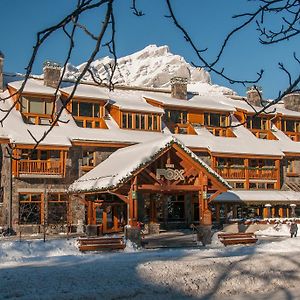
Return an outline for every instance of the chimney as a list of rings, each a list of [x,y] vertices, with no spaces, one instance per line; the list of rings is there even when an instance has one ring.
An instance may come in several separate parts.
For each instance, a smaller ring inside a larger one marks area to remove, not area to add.
[[[247,88],[247,100],[251,105],[256,106],[262,106],[262,88],[258,86],[252,86]]]
[[[284,107],[287,109],[300,112],[300,93],[298,92],[293,92],[283,97]]]
[[[188,82],[187,78],[181,77],[174,77],[172,78],[171,79],[171,97],[184,100],[187,100],[187,82]]]
[[[58,63],[47,61],[44,64],[43,68],[44,78],[44,85],[47,86],[55,88],[57,88],[60,78],[61,67]]]
[[[4,89],[4,86],[3,71],[4,55],[0,50],[0,91],[1,93]]]

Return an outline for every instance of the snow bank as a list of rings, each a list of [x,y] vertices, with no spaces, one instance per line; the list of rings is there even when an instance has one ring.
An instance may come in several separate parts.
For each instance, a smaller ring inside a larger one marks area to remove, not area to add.
[[[71,240],[63,239],[55,240],[46,240],[46,243],[42,240],[36,240],[8,241],[0,240],[0,262],[21,262],[28,259],[33,258],[37,260],[42,258],[58,256],[79,255],[83,255],[78,251],[76,239],[69,239]]]

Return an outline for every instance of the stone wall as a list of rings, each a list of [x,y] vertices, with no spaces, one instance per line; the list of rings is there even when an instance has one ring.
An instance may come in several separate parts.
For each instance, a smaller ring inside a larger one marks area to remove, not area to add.
[[[287,158],[284,158],[281,162],[281,171],[282,189],[285,190],[292,190],[290,189],[297,190],[298,186],[300,191],[300,158],[298,157],[289,157],[289,159],[293,159],[294,161],[294,168],[293,173],[288,173],[287,170]]]
[[[45,217],[47,214],[47,195],[50,193],[66,193],[70,184],[84,174],[81,169],[82,163],[82,155],[83,151],[82,147],[72,147],[69,152],[66,164],[66,176],[63,178],[45,177],[31,177],[29,176],[17,178],[12,178],[12,218],[13,228],[16,232],[20,231],[25,234],[43,232],[43,225],[18,225],[19,215],[19,193],[42,193],[45,199],[44,203],[45,213]],[[4,190],[3,203],[0,203],[0,226],[7,226],[8,222],[10,195],[10,183],[11,177],[10,162],[10,158],[3,156],[1,172],[1,186]],[[85,216],[84,195],[70,195],[69,200],[69,209],[68,213],[69,217],[69,229],[76,232],[78,227],[85,223]],[[96,165],[103,161],[112,153],[117,149],[113,148],[102,148],[91,147],[83,149],[89,151],[95,151],[95,161]],[[66,223],[65,226],[61,224],[57,226],[49,226],[45,229],[50,233],[60,232],[62,231],[66,232],[68,229]],[[6,145],[2,145],[1,149],[4,153]]]

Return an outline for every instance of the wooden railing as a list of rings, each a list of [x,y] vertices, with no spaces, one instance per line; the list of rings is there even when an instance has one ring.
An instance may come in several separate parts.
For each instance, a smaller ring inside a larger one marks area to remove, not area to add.
[[[249,178],[252,179],[259,179],[261,178],[271,180],[275,180],[277,175],[277,169],[273,168],[275,169],[255,168],[257,169],[250,169],[248,170],[249,174]]]
[[[246,173],[248,173],[249,180],[250,179],[259,179],[276,180],[277,176],[277,169],[275,168],[251,168],[239,167],[241,168],[233,167],[235,168],[229,167],[218,167],[216,171],[217,171],[218,174],[224,178],[231,179],[242,179],[246,178]]]
[[[245,168],[236,168],[224,167],[220,168],[220,166],[217,170],[218,174],[222,176],[221,177],[225,178],[229,178],[236,179],[245,178]]]
[[[18,169],[17,167],[18,174],[24,174],[55,175],[63,175],[63,168],[62,164],[60,160],[21,160],[19,161],[18,162]]]

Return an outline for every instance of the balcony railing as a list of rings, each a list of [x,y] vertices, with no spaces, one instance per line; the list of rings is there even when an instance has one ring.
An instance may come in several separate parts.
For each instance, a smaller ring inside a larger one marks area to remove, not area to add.
[[[19,161],[18,162],[18,175],[32,174],[41,175],[63,175],[63,168],[62,164],[60,160],[21,160]]]
[[[277,169],[275,168],[260,168],[232,167],[223,167],[219,166],[216,170],[218,174],[224,178],[229,179],[242,179],[246,178],[246,174],[248,173],[248,178],[251,179],[257,179],[276,180],[277,178]]]
[[[222,167],[218,167],[217,170],[218,173],[221,177],[226,178],[238,179],[245,178],[245,168],[241,167],[241,168]]]
[[[256,168],[254,169],[250,169],[248,170],[249,174],[249,178],[252,179],[261,179],[276,180],[277,176],[277,169],[273,168],[265,169],[267,168]]]

